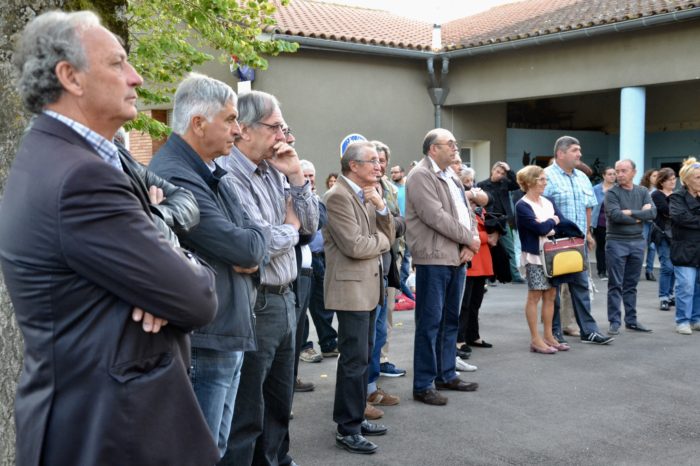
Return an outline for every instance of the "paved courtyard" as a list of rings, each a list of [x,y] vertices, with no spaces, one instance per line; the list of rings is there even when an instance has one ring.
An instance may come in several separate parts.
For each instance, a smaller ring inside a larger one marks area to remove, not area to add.
[[[469,362],[478,366],[478,372],[461,374],[465,380],[478,382],[481,388],[475,393],[444,392],[450,399],[446,407],[434,407],[415,402],[411,398],[413,334],[413,311],[395,312],[390,354],[393,362],[408,370],[408,376],[396,379],[379,378],[380,387],[401,397],[401,405],[383,408],[386,414],[380,421],[390,428],[387,436],[371,438],[381,447],[375,455],[354,455],[335,447],[332,414],[336,359],[325,359],[319,364],[299,363],[302,379],[316,383],[315,392],[296,394],[291,432],[293,457],[299,465],[487,465],[516,464],[579,465],[626,464],[631,465],[700,464],[700,331],[689,337],[675,333],[674,312],[658,311],[657,283],[641,280],[639,286],[638,307],[639,321],[654,329],[653,334],[641,334],[623,329],[610,346],[588,345],[570,337],[571,351],[554,355],[529,353],[529,334],[524,316],[525,285],[501,285],[489,288],[481,310],[481,336],[495,346],[491,349],[474,348]],[[593,305],[593,313],[601,329],[607,331],[606,282],[595,280],[598,290]]]

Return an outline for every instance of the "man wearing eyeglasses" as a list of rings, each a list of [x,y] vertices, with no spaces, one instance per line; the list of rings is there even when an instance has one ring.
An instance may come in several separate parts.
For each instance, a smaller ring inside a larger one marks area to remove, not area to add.
[[[288,430],[294,381],[294,349],[296,325],[295,298],[292,285],[297,277],[297,267],[294,247],[299,241],[300,234],[313,234],[317,228],[319,214],[318,199],[313,195],[311,183],[305,179],[298,155],[284,133],[285,123],[277,100],[273,95],[258,91],[253,91],[240,96],[238,103],[240,134],[226,162],[230,175],[224,178],[223,182],[234,188],[245,211],[254,223],[271,228],[271,237],[266,258],[259,270],[257,298],[254,307],[257,350],[245,353],[227,451],[220,464],[276,464],[280,463],[279,452]]]
[[[406,204],[407,242],[413,256],[413,262],[416,266],[416,293],[413,396],[415,400],[431,405],[445,405],[448,400],[437,390],[475,391],[479,384],[462,381],[456,374],[456,344],[459,314],[465,282],[465,265],[479,249],[480,240],[460,182],[449,168],[457,153],[458,147],[453,134],[444,129],[433,129],[425,137],[423,143],[424,159],[409,173],[406,185]]]
[[[353,453],[371,454],[377,450],[378,446],[364,437],[385,434],[388,428],[364,420],[368,385],[368,367],[373,348],[375,333],[376,307],[383,302],[384,290],[381,256],[390,249],[395,233],[393,218],[384,200],[376,188],[377,179],[380,174],[379,159],[375,146],[367,141],[349,144],[341,159],[342,175],[324,197],[329,220],[323,231],[326,260],[324,291],[326,307],[335,311],[338,319],[338,348],[340,352],[337,371],[333,419],[337,424],[336,445]]]

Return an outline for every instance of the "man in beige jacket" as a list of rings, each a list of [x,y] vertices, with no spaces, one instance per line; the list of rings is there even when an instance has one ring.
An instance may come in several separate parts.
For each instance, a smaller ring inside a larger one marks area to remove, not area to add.
[[[409,173],[406,185],[406,202],[407,242],[416,266],[416,294],[413,399],[432,405],[445,405],[448,399],[436,390],[475,391],[479,385],[462,381],[456,374],[456,342],[459,313],[465,281],[465,265],[479,249],[480,241],[460,182],[448,168],[457,155],[458,145],[453,135],[445,129],[433,129],[424,137],[423,146],[424,159]]]
[[[393,218],[375,186],[379,171],[379,158],[373,143],[357,142],[348,146],[341,160],[342,175],[324,198],[329,220],[323,232],[326,260],[324,291],[326,307],[335,311],[338,319],[338,348],[340,352],[338,363],[333,419],[337,424],[336,446],[354,453],[375,453],[377,446],[363,437],[369,435],[383,435],[388,430],[383,426],[367,422],[364,417],[367,396],[368,366],[373,344],[376,309],[383,299],[383,280],[380,258],[389,248],[395,237]]]

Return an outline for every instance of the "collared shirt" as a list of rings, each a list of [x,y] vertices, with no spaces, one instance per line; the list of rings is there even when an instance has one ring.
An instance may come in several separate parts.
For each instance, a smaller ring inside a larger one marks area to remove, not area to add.
[[[431,163],[433,171],[439,176],[446,181],[452,198],[457,210],[459,222],[466,227],[468,231],[471,231],[471,218],[464,195],[464,191],[457,186],[454,177],[454,172],[449,165],[445,171],[441,170],[437,164],[432,158],[428,157]]]
[[[104,161],[123,172],[123,167],[119,158],[119,154],[117,146],[113,143],[89,128],[66,116],[50,110],[44,110],[43,113],[64,123],[85,139],[88,143]]]
[[[343,175],[339,176],[345,179],[345,180],[350,186],[356,194],[362,203],[365,204],[364,192],[362,188],[351,180]],[[383,216],[388,214],[388,208],[385,202],[385,207],[381,211],[375,209],[378,214]]]
[[[312,192],[311,185],[308,181],[302,186],[290,186],[283,175],[264,160],[257,166],[234,146],[230,155],[217,159],[229,173],[222,178],[222,182],[234,189],[238,196],[244,209],[254,224],[270,227],[272,235],[268,251],[270,262],[260,270],[261,285],[285,285],[291,283],[297,277],[296,259],[294,247],[299,242],[299,233],[312,234],[317,230],[319,213],[317,197]],[[301,225],[299,232],[290,224],[285,224],[286,212],[286,201],[290,196]]]
[[[547,176],[547,185],[544,191],[544,195],[552,199],[566,219],[573,221],[580,228],[582,232],[586,232],[588,227],[586,217],[586,212],[587,208],[595,207],[598,203],[589,179],[584,173],[577,169],[573,170],[572,174],[569,174],[560,167],[555,163],[544,169]]]

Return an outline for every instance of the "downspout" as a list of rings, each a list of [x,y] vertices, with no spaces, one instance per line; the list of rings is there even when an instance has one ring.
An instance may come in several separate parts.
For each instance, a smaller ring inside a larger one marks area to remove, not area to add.
[[[436,75],[434,58],[432,57],[427,59],[427,68],[430,81],[428,89],[429,95],[434,106],[434,124],[436,129],[442,127],[441,118],[441,111],[449,91],[447,85],[447,75],[449,71],[449,58],[445,57],[442,58],[442,66],[439,79]],[[441,42],[441,26],[435,23],[433,33],[433,49],[439,49]]]

